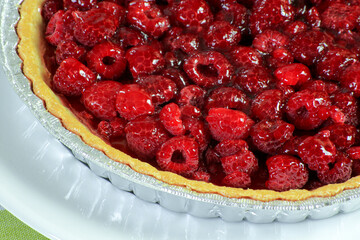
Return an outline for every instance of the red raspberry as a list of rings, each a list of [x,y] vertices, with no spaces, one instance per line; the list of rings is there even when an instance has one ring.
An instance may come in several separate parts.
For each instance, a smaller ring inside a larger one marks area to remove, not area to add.
[[[178,100],[178,103],[180,106],[191,105],[195,106],[199,108],[202,108],[204,104],[205,99],[206,91],[199,87],[195,85],[189,85],[185,87],[180,91],[180,96]]]
[[[223,4],[220,11],[216,14],[215,20],[220,21],[227,21],[234,26],[236,26],[240,31],[241,35],[248,34],[249,10],[244,6],[234,1],[235,2],[227,3]]]
[[[71,14],[71,11],[64,12],[63,10],[60,10],[54,14],[47,25],[45,33],[45,37],[47,41],[51,44],[56,46],[57,45],[63,41],[71,41],[74,39],[73,32],[74,25],[73,20],[73,18]]]
[[[324,172],[328,171],[330,167],[329,164],[335,163],[335,158],[337,153],[335,145],[330,141],[330,131],[320,131],[315,135],[307,138],[300,144],[298,149],[298,153],[303,162],[308,165],[309,169],[320,172]]]
[[[210,134],[208,129],[205,125],[203,121],[196,118],[183,118],[183,123],[185,127],[185,135],[194,139],[198,144],[200,153],[201,153],[206,150],[209,144],[210,140]]]
[[[223,157],[225,157],[233,155],[239,152],[243,152],[248,151],[249,147],[246,141],[242,140],[226,140],[222,141],[215,146],[213,150],[215,151],[216,155],[219,159]]]
[[[250,104],[250,100],[248,98],[245,93],[238,89],[230,87],[220,87],[211,92],[210,96],[207,98],[205,108],[207,111],[212,108],[226,108],[238,110],[245,112],[249,109]]]
[[[73,58],[68,58],[61,63],[54,76],[52,83],[55,90],[67,96],[80,96],[85,89],[87,87],[91,85],[96,81],[96,77],[94,73],[80,62]]]
[[[302,63],[309,66],[313,64],[328,48],[332,43],[333,39],[328,35],[318,30],[313,29],[305,32],[300,33],[293,38],[289,44],[289,48],[292,52],[295,59]]]
[[[107,13],[114,15],[117,20],[118,20],[120,25],[121,25],[125,24],[126,16],[126,9],[118,4],[114,3],[116,2],[103,1],[98,3],[97,7],[105,10],[109,12]]]
[[[153,104],[157,106],[157,105],[162,104],[168,102],[176,96],[178,92],[177,88],[175,83],[169,79],[159,75],[151,75],[149,76],[141,77],[137,79],[136,78],[136,82],[144,88],[150,94]]]
[[[65,10],[72,9],[70,10],[75,10],[84,11],[88,10],[96,6],[97,2],[97,0],[63,0],[63,5]]]
[[[246,67],[246,65],[252,65],[250,64],[257,65],[262,65],[263,61],[262,57],[259,52],[255,49],[251,47],[243,46],[237,46],[235,47],[234,47],[230,54],[231,54],[231,58],[234,63],[239,67]]]
[[[246,149],[246,150],[236,152],[233,155],[221,157],[221,161],[222,165],[224,171],[227,175],[237,171],[243,172],[249,174],[250,176],[256,172],[258,168],[258,162],[256,158],[252,152]]]
[[[195,118],[199,118],[202,114],[200,109],[199,108],[192,105],[185,105],[180,108],[182,116],[183,117]]]
[[[141,46],[136,46],[127,51],[126,56],[127,61],[128,59],[129,67],[133,77],[135,78],[140,75],[144,75],[151,74],[155,73],[161,70],[165,65],[165,61],[160,51],[156,49],[150,45],[145,45]]]
[[[62,41],[57,47],[55,53],[56,57],[56,61],[58,65],[60,65],[62,61],[66,59],[71,57],[81,61],[84,59],[86,52],[85,48],[81,46],[79,46],[76,42],[72,41]]]
[[[342,72],[349,66],[357,62],[358,62],[356,54],[353,53],[347,49],[342,48],[338,47],[332,47],[320,58],[316,65],[317,75],[321,78],[328,80],[338,80]]]
[[[253,101],[251,107],[252,116],[256,118],[261,120],[266,119],[272,120],[273,119],[278,119],[282,118],[285,101],[282,91],[277,89],[274,89],[270,90],[266,90],[259,94]]]
[[[210,182],[211,178],[211,175],[207,172],[203,170],[199,170],[195,171],[192,175],[191,178],[198,181]]]
[[[256,94],[262,91],[263,90],[267,89],[272,82],[273,80],[267,69],[261,66],[252,65],[252,66],[249,65],[242,70],[236,78],[235,77],[234,83],[247,93],[252,94]]]
[[[284,143],[280,149],[278,149],[277,154],[295,155],[296,157],[298,154],[298,149],[300,144],[309,136],[305,135],[303,136],[294,136]]]
[[[285,66],[277,68],[274,73],[274,75],[276,78],[278,82],[278,84],[285,85],[295,86],[296,85],[301,85],[311,80],[311,74],[310,69],[306,66],[300,63],[296,63],[292,64],[286,65]]]
[[[360,147],[358,146],[354,147],[352,147],[347,150],[346,153],[351,160],[353,161],[352,166],[352,173],[355,177],[356,176],[360,175]]]
[[[94,46],[94,48],[87,53],[86,58],[87,63],[89,68],[100,75],[104,79],[117,79],[122,75],[125,70],[126,66],[125,51],[121,48],[114,44],[110,42],[104,42]]]
[[[327,184],[341,183],[346,181],[351,178],[352,170],[352,160],[345,156],[345,154],[339,153],[336,156],[336,160],[331,169],[327,171],[323,172],[318,172],[318,177],[321,182]]]
[[[138,30],[126,27],[120,27],[113,36],[111,40],[113,42],[116,44],[125,48],[128,48],[140,45],[145,45],[147,36]]]
[[[349,93],[336,93],[332,95],[332,99],[333,105],[340,109],[341,112],[345,115],[345,119],[344,123],[356,126],[360,123],[359,119],[358,100],[353,96]]]
[[[360,15],[360,11],[359,7],[351,6],[349,6],[344,3],[333,3],[321,14],[322,22],[322,26],[325,28],[340,31],[345,31],[354,29],[356,26]]]
[[[99,123],[97,129],[100,134],[107,139],[109,139],[113,137],[123,137],[125,134],[125,127],[127,122],[124,119],[120,118],[117,117],[109,121],[104,120]]]
[[[198,50],[200,45],[200,41],[197,35],[190,33],[183,33],[173,40],[172,45],[172,50],[180,49],[185,53],[189,54],[194,53]]]
[[[241,38],[241,35],[240,30],[226,21],[215,21],[204,31],[204,34],[203,38],[205,42],[208,47],[217,50],[227,50],[236,45],[240,42]]]
[[[279,49],[275,49],[266,59],[267,66],[271,69],[275,69],[281,67],[291,64],[294,62],[294,58],[292,54],[289,50],[282,48],[277,48]]]
[[[201,27],[208,25],[213,20],[213,16],[211,10],[209,6],[205,0],[199,0],[195,1],[189,0],[181,0],[175,7],[174,15],[177,22],[181,23],[184,27],[192,29],[196,31],[201,31]]]
[[[106,39],[110,39],[114,34],[119,24],[119,20],[117,19],[115,15],[110,15],[106,9],[101,8],[93,9],[84,12],[78,11],[71,12],[75,22],[74,31],[74,36],[78,42],[86,46],[92,47]]]
[[[339,79],[340,82],[342,86],[343,86],[349,90],[357,97],[359,97],[360,95],[360,63],[356,63],[346,68],[341,75]]]
[[[117,96],[116,101],[116,108],[119,113],[121,117],[125,118],[127,120],[131,120],[137,117],[154,113],[154,106],[151,99],[150,95],[142,88],[137,84],[131,84],[127,85],[123,85],[120,90]]]
[[[240,111],[222,108],[213,108],[209,110],[209,113],[206,119],[207,123],[208,121],[210,131],[214,139],[218,141],[221,141],[229,139],[246,139],[250,132],[250,129],[254,123],[254,121],[250,119],[247,115]]]
[[[289,37],[277,31],[273,30],[265,30],[265,31],[257,35],[256,36],[253,41],[253,47],[261,52],[266,53],[270,53],[279,48],[286,48],[290,41]]]
[[[171,80],[176,84],[178,89],[182,89],[186,86],[189,85],[188,82],[188,80],[186,74],[180,70],[175,68],[167,68],[163,70],[162,70],[160,74],[165,77],[170,79]]]
[[[349,125],[341,123],[335,123],[324,128],[321,130],[329,130],[330,132],[330,139],[339,150],[343,150],[351,147],[355,143],[356,131],[356,127]]]
[[[145,117],[140,117],[134,120],[130,121],[127,125],[125,129],[127,143],[130,149],[136,154],[140,157],[144,159],[150,159],[155,157],[162,144],[167,141],[170,137],[169,135],[159,120],[153,117],[147,116]]]
[[[63,8],[63,1],[61,0],[46,0],[42,7],[41,11],[42,17],[46,20],[44,21],[49,21],[54,14],[60,10],[64,9]]]
[[[156,159],[161,169],[179,174],[185,175],[193,173],[198,169],[199,165],[199,158],[198,145],[194,139],[188,137],[182,136],[177,136],[170,139],[163,144],[157,153]]]
[[[321,24],[321,17],[319,12],[317,8],[315,7],[311,7],[307,12],[305,18],[306,18],[306,22],[313,28],[320,28]]]
[[[209,88],[216,85],[220,85],[227,84],[231,79],[233,72],[233,67],[229,62],[221,53],[213,51],[208,52],[204,52],[195,54],[190,57],[184,64],[183,68],[191,80],[201,87]]]
[[[156,38],[160,37],[170,26],[170,23],[166,16],[164,16],[159,8],[155,4],[151,4],[151,2],[147,1],[142,1],[136,0],[129,3],[128,7],[127,22],[144,32]]]
[[[236,171],[226,176],[225,176],[222,181],[222,184],[229,187],[244,188],[246,188],[250,186],[251,184],[251,180],[250,176],[246,173],[238,171]]]
[[[263,120],[253,126],[250,133],[251,138],[253,143],[256,148],[265,153],[271,154],[275,154],[275,153],[287,140],[291,139],[293,132],[295,129],[294,125],[288,123],[281,120]]]
[[[279,191],[286,191],[292,189],[299,189],[303,187],[307,183],[309,175],[308,171],[304,164],[299,160],[293,156],[285,155],[277,155],[267,159],[266,164],[268,169],[269,175],[269,179],[265,183],[267,188],[272,190]]]
[[[118,94],[122,86],[119,82],[111,81],[102,81],[93,84],[89,87],[83,92],[81,100],[86,109],[96,116],[98,118],[104,120],[111,120],[117,116],[117,112],[115,106],[117,94]]]
[[[181,119],[181,113],[180,109],[178,105],[174,103],[170,103],[162,108],[159,115],[162,123],[166,129],[167,130],[173,135],[182,135],[185,133],[185,129],[183,123]]]
[[[250,17],[250,27],[252,35],[255,36],[260,33],[261,33],[267,29],[275,29],[281,27],[294,20],[295,14],[295,8],[291,5],[289,1],[285,0],[258,0],[254,2],[252,14]]]
[[[299,21],[295,21],[287,25],[284,29],[284,33],[290,37],[294,36],[300,33],[305,32],[308,28],[308,26],[304,22],[297,20]]]
[[[303,90],[307,89],[313,92],[325,92],[329,94],[329,95],[332,94],[337,93],[339,89],[339,87],[337,84],[330,82],[326,82],[322,80],[313,80],[305,83],[301,86],[301,90]]]

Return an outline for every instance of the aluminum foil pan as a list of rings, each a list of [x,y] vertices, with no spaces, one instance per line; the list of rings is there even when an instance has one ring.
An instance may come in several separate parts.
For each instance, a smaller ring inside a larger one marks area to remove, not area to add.
[[[360,189],[347,190],[333,197],[327,198],[313,198],[302,201],[276,201],[264,202],[246,199],[233,199],[214,194],[203,194],[191,191],[185,188],[166,184],[149,176],[143,175],[134,171],[129,167],[111,160],[101,152],[84,144],[78,136],[63,128],[59,120],[48,112],[39,98],[33,94],[28,79],[22,74],[21,67],[22,62],[15,51],[18,39],[15,31],[15,27],[19,17],[18,10],[21,0],[0,0],[0,34],[1,38],[0,49],[1,55],[0,60],[11,84],[16,92],[46,129],[55,137],[72,151],[75,157],[89,166],[91,170],[99,176],[108,179],[117,187],[123,190],[132,192],[138,197],[146,201],[157,203],[166,208],[178,212],[185,212],[195,216],[207,218],[219,217],[227,221],[240,221],[245,220],[256,223],[266,223],[275,221],[286,222],[298,222],[307,218],[316,219],[324,219],[342,212],[350,212],[360,208]]]

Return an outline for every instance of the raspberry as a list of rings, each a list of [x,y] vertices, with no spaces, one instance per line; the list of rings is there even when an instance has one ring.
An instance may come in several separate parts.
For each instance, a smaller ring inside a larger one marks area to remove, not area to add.
[[[126,58],[129,64],[129,68],[131,72],[133,77],[135,78],[140,75],[144,75],[151,74],[155,73],[161,70],[165,66],[165,61],[159,50],[155,49],[152,45],[144,45],[142,46],[136,46],[127,51]]]
[[[159,120],[154,117],[147,116],[145,117],[140,117],[136,119],[131,121],[127,124],[125,129],[126,137],[127,142],[130,149],[136,154],[143,159],[150,159],[155,157],[162,144],[167,141],[170,137],[169,135]]]
[[[311,7],[306,14],[306,20],[309,25],[313,28],[319,28],[321,25],[321,17],[319,12],[317,8],[315,7]]]
[[[221,53],[213,51],[208,52],[204,52],[195,54],[190,57],[184,64],[183,68],[191,80],[201,87],[209,88],[216,85],[220,85],[227,84],[231,79],[233,72],[233,67],[228,61]]]
[[[229,139],[245,139],[249,135],[251,126],[254,124],[254,121],[250,119],[247,115],[240,111],[222,108],[213,108],[209,110],[209,113],[206,119],[207,123],[208,121],[210,131],[214,139],[218,141],[221,141]]]
[[[54,76],[52,83],[55,90],[67,96],[80,96],[85,89],[96,81],[96,77],[94,73],[89,69],[77,60],[73,58],[68,58],[61,63]]]
[[[202,114],[200,109],[199,108],[192,105],[185,105],[180,108],[182,117],[197,118],[199,118]]]
[[[251,47],[243,46],[237,46],[235,47],[234,47],[230,54],[231,54],[231,58],[234,63],[239,67],[246,67],[246,65],[252,65],[250,64],[257,65],[262,65],[263,61],[262,57],[259,52],[255,49]]]
[[[333,3],[321,14],[322,22],[322,26],[325,28],[334,30],[339,31],[344,31],[351,30],[355,28],[359,17],[360,15],[360,11],[359,7],[349,6],[343,3]]]
[[[307,138],[299,145],[298,152],[299,156],[305,164],[307,164],[309,169],[321,172],[325,172],[329,170],[329,165],[335,162],[336,153],[337,153],[335,145],[330,141],[330,131],[326,130],[327,131],[320,131],[315,135]]]
[[[63,5],[65,10],[72,9],[70,10],[75,10],[84,11],[88,10],[96,6],[97,0],[63,0]]]
[[[238,89],[230,87],[220,87],[211,92],[210,96],[207,98],[205,108],[207,111],[212,108],[227,108],[231,109],[238,110],[245,112],[249,109],[250,104],[250,100],[248,98],[245,93]]]
[[[85,48],[81,46],[79,46],[76,42],[72,41],[62,41],[57,47],[55,53],[56,57],[56,61],[59,66],[63,60],[64,61],[66,59],[71,57],[81,61],[84,59],[86,52]]]
[[[202,108],[204,104],[206,92],[201,88],[195,85],[189,85],[185,87],[180,91],[180,96],[178,100],[178,103],[180,106],[191,105],[195,106],[199,108]]]
[[[215,20],[220,21],[227,21],[232,25],[237,27],[240,31],[241,35],[248,34],[249,11],[246,7],[234,1],[235,2],[227,3],[223,4],[220,11],[216,14],[215,19]]]
[[[360,175],[360,147],[356,146],[357,147],[352,147],[347,150],[346,153],[351,160],[353,161],[352,166],[352,172],[354,176]]]
[[[284,33],[290,37],[297,35],[299,33],[305,32],[308,28],[308,26],[304,22],[297,20],[299,21],[295,21],[287,25],[284,29]]]
[[[229,156],[225,156],[221,158],[222,168],[223,166],[224,171],[227,175],[237,171],[243,172],[248,174],[251,176],[258,168],[258,163],[256,158],[252,152],[248,150],[243,150],[245,151],[240,151],[234,154]]]
[[[93,84],[87,88],[83,92],[81,100],[86,109],[96,116],[98,118],[104,120],[111,120],[117,116],[117,112],[115,106],[117,94],[118,94],[122,86],[119,82],[111,81],[102,81]]]
[[[252,116],[256,118],[261,120],[266,119],[272,120],[273,119],[279,119],[282,117],[283,113],[283,109],[285,102],[285,100],[282,91],[281,91],[277,89],[274,89],[270,90],[266,90],[259,94],[253,101],[251,107]]]
[[[332,43],[333,39],[328,35],[318,30],[314,29],[313,30],[309,30],[298,34],[292,39],[289,45],[289,49],[291,50],[293,55],[295,59],[304,64],[309,66],[313,64],[328,48]]]
[[[137,117],[154,113],[154,106],[151,99],[150,95],[137,84],[130,84],[128,85],[123,85],[120,90],[117,96],[116,101],[116,108],[119,113],[121,117],[125,118],[127,120],[131,120]]]
[[[351,147],[355,142],[356,133],[356,129],[354,126],[341,123],[335,123],[324,128],[321,130],[329,130],[330,132],[330,139],[339,150],[343,150]]]
[[[186,86],[189,85],[188,82],[188,80],[186,74],[180,70],[175,68],[166,68],[160,72],[161,75],[171,80],[176,84],[178,89],[182,89]]]
[[[321,182],[327,184],[341,183],[346,181],[351,177],[352,171],[352,161],[342,153],[338,153],[336,156],[336,160],[331,169],[327,171],[323,172],[318,172],[318,177]]]
[[[54,14],[51,18],[46,27],[45,36],[46,40],[51,44],[55,46],[62,42],[63,41],[71,41],[74,39],[73,32],[74,25],[73,20],[71,13],[71,11],[64,12],[63,10],[60,10]]]
[[[119,21],[119,25],[121,25],[125,24],[126,16],[126,9],[119,5],[114,2],[104,1],[98,3],[98,8],[101,8],[107,11],[109,12],[107,13],[114,15],[117,20]]]
[[[194,53],[198,50],[200,45],[200,41],[197,35],[190,33],[185,33],[180,35],[176,38],[174,40],[172,43],[172,50],[179,49],[180,49],[185,53],[189,54]]]
[[[338,80],[342,72],[343,71],[349,66],[350,66],[355,63],[358,62],[356,54],[353,53],[346,49],[338,47],[332,47],[320,58],[316,65],[316,70],[319,77],[324,79],[327,80]]]
[[[307,89],[313,92],[325,92],[329,94],[329,95],[335,93],[339,90],[339,86],[337,84],[330,82],[326,82],[322,80],[313,80],[305,83],[301,86],[301,90],[303,90]]]
[[[123,48],[128,48],[140,45],[145,45],[147,36],[138,30],[126,27],[120,27],[116,32],[111,39],[111,41],[120,46],[125,47]]]
[[[271,76],[269,73],[266,68],[260,66],[252,65],[253,66],[248,66],[242,70],[236,78],[235,77],[234,83],[247,93],[252,94],[256,94],[268,88],[272,81],[273,81]]]
[[[215,146],[213,150],[215,151],[217,157],[220,158],[230,156],[235,154],[238,152],[243,152],[248,151],[249,147],[246,141],[242,140],[225,140],[223,141],[222,141]]]
[[[256,36],[253,41],[253,47],[261,52],[266,53],[270,53],[279,48],[286,48],[290,41],[289,37],[277,31],[273,30],[265,30],[265,31],[257,35]]]
[[[294,136],[284,143],[280,149],[278,149],[277,154],[295,155],[296,157],[298,154],[298,149],[300,144],[309,136],[305,135],[303,136]]]
[[[288,123],[281,120],[262,120],[253,126],[250,133],[251,138],[253,143],[256,148],[265,153],[274,154],[287,140],[291,139],[294,129],[295,129],[293,125]]]
[[[140,30],[156,38],[160,37],[165,31],[169,28],[170,24],[169,20],[164,16],[159,8],[155,4],[151,4],[151,2],[147,1],[142,1],[136,0],[129,3],[128,8],[127,21],[134,26]]]
[[[278,82],[278,84],[285,85],[295,86],[296,85],[301,85],[305,83],[310,80],[311,80],[311,74],[310,69],[306,66],[300,63],[296,63],[292,64],[286,65],[285,66],[277,68],[274,73],[274,75],[276,78]]]
[[[260,33],[268,29],[275,29],[285,25],[288,23],[293,21],[295,16],[295,10],[288,0],[259,0],[254,2],[252,14],[250,17],[250,27],[252,35],[255,36]]]
[[[356,97],[359,97],[360,95],[360,63],[356,63],[346,68],[341,75],[339,79],[340,82],[342,86],[343,86],[353,93]]]
[[[120,118],[117,117],[109,121],[104,120],[99,123],[97,129],[100,134],[107,139],[109,139],[113,137],[123,137],[125,134],[125,127],[127,122],[124,119]]]
[[[54,14],[60,10],[64,9],[63,8],[63,1],[61,0],[46,0],[43,5],[41,11],[42,17],[46,20],[44,21],[49,21]]]
[[[222,181],[222,184],[226,186],[240,188],[246,188],[250,186],[251,184],[251,180],[250,176],[246,173],[238,171],[236,171],[226,176],[225,176]]]
[[[345,115],[345,119],[344,123],[356,126],[359,124],[358,100],[353,96],[349,93],[337,93],[333,95],[332,96],[332,101],[334,106],[335,106]]]
[[[194,139],[188,137],[182,136],[178,136],[170,139],[163,144],[157,153],[156,160],[160,167],[161,168],[167,171],[171,171],[175,173],[184,175],[194,173],[198,169],[199,165],[199,160],[198,145]]]
[[[200,170],[195,171],[192,175],[191,178],[198,181],[210,182],[211,178],[211,176],[208,172]]]
[[[117,19],[115,15],[110,15],[106,9],[101,8],[93,9],[84,12],[78,11],[71,12],[74,19],[74,36],[78,42],[88,47],[92,47],[104,40],[109,39],[114,35],[117,28],[119,24],[119,20]]]
[[[271,52],[271,53],[266,59],[267,66],[271,69],[275,69],[281,67],[291,64],[294,62],[294,58],[292,54],[289,50],[282,48],[278,48]]]
[[[159,115],[162,123],[166,129],[168,131],[173,135],[182,135],[185,133],[185,129],[182,120],[180,119],[181,115],[181,113],[180,109],[178,105],[174,103],[170,103],[162,108]]]
[[[110,42],[104,42],[94,46],[94,48],[87,53],[86,58],[87,63],[89,68],[95,72],[97,72],[102,78],[107,79],[117,79],[122,75],[125,70],[126,66],[125,51],[121,48]]]
[[[203,38],[205,42],[208,47],[217,50],[227,50],[236,45],[240,42],[241,38],[240,30],[226,21],[215,21],[203,32],[205,32]]]
[[[292,189],[300,189],[305,185],[308,180],[309,174],[307,169],[303,163],[298,159],[292,156],[286,155],[278,155],[268,158],[266,164],[268,169],[269,175],[269,179],[265,183],[267,188],[272,190],[279,191],[286,191]]]
[[[210,141],[210,134],[208,129],[205,125],[203,121],[196,118],[183,118],[183,123],[185,127],[185,135],[194,139],[198,144],[200,153],[201,153],[206,150]]]

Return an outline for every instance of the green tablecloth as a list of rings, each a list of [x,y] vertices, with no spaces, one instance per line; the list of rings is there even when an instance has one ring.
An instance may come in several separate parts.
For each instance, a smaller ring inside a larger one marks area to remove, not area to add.
[[[22,222],[0,206],[0,239],[3,240],[46,240],[47,238],[43,236]]]

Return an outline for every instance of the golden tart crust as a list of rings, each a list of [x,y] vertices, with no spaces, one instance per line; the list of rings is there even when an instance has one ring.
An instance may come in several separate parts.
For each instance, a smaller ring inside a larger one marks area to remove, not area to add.
[[[61,100],[52,90],[49,86],[50,78],[50,74],[46,66],[43,58],[46,46],[43,34],[44,25],[41,13],[41,9],[42,5],[45,0],[24,0],[19,9],[20,15],[20,19],[17,26],[17,33],[19,37],[18,50],[18,54],[23,62],[23,74],[30,80],[34,94],[44,101],[45,107],[51,114],[60,119],[64,127],[70,131],[81,137],[86,144],[103,152],[110,158],[116,161],[127,165],[135,171],[139,173],[151,176],[165,183],[172,185],[181,186],[193,191],[200,193],[214,193],[231,198],[244,198],[262,201],[283,200],[292,201],[305,200],[312,197],[319,197],[323,198],[333,196],[347,189],[352,189],[360,187],[360,176],[354,177],[344,183],[327,185],[314,190],[293,190],[282,192],[278,192],[270,190],[259,190],[235,188],[219,186],[209,183],[187,179],[171,172],[157,170],[156,168],[147,163],[131,157],[117,149],[114,148],[97,136],[78,119],[68,108],[64,106]]]

